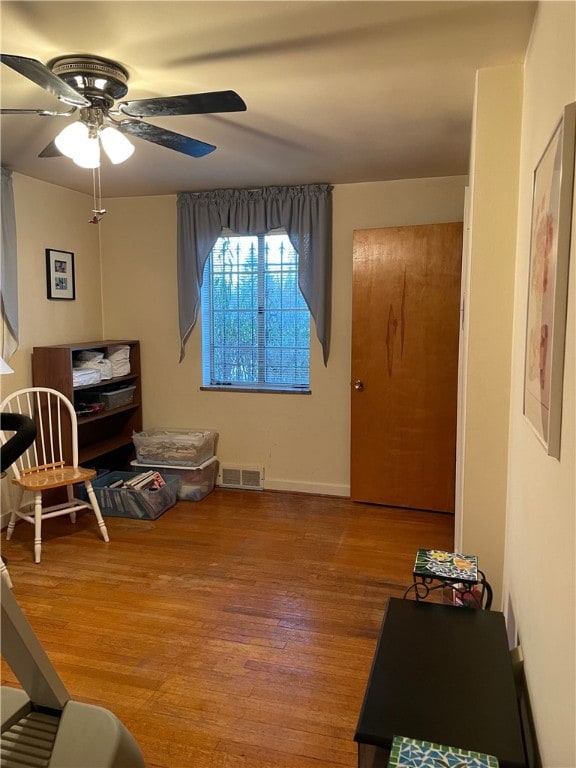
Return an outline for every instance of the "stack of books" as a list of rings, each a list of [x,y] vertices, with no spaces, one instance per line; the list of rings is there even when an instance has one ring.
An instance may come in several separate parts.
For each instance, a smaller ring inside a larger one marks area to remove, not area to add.
[[[151,470],[133,476],[128,479],[118,479],[105,487],[112,489],[123,488],[134,490],[143,490],[152,491],[157,490],[164,486],[165,482],[159,472]]]

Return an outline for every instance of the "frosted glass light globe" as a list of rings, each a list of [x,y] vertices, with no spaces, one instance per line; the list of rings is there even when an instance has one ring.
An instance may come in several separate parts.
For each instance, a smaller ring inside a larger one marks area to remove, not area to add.
[[[78,152],[80,148],[88,138],[89,134],[89,128],[83,123],[79,121],[71,124],[64,128],[54,140],[55,145],[62,154],[72,159]]]
[[[130,141],[117,129],[111,126],[108,126],[99,132],[99,136],[104,150],[113,164],[118,164],[123,162],[129,158],[134,152],[134,147]]]

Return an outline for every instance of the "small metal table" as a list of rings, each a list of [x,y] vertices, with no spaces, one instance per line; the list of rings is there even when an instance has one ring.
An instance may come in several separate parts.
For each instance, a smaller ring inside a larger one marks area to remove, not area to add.
[[[478,567],[478,561],[476,555],[466,555],[438,550],[418,549],[413,571],[414,583],[409,586],[404,595],[405,598],[413,594],[417,601],[426,599],[431,592],[448,588],[452,591],[454,598],[460,606],[468,608],[483,608],[490,610],[492,603],[492,590],[483,573]]]

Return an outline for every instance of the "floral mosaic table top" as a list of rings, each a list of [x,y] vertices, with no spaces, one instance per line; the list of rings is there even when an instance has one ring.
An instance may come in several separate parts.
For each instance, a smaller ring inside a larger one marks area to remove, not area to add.
[[[419,740],[395,735],[387,768],[498,768],[498,759],[493,756]]]
[[[413,572],[415,576],[427,578],[436,578],[454,581],[472,582],[476,583],[478,579],[478,566],[477,557],[473,555],[466,555],[436,550],[419,549],[417,553]]]

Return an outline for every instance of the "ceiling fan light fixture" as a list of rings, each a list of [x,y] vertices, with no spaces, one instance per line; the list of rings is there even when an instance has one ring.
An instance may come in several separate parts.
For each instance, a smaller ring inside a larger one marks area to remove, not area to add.
[[[103,148],[110,161],[114,164],[119,164],[130,158],[134,151],[134,146],[119,130],[111,126],[108,126],[99,131],[99,137]]]
[[[72,159],[80,152],[82,151],[82,147],[89,137],[89,130],[87,125],[80,121],[67,125],[58,135],[54,141],[55,145],[62,154]]]
[[[89,169],[98,168],[100,165],[100,149],[98,139],[95,135],[95,137],[86,139],[78,149],[78,150],[72,157],[73,162],[80,167]]]

